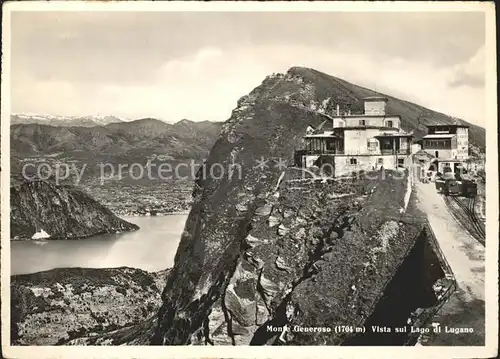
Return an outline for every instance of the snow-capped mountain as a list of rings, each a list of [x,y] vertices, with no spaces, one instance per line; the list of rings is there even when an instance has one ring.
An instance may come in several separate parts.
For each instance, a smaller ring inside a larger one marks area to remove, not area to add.
[[[112,116],[103,116],[99,115],[93,116],[63,116],[39,114],[23,113],[11,114],[11,124],[29,124],[33,123],[56,126],[63,127],[70,127],[72,126],[85,127],[104,126],[113,123],[119,123],[127,120]]]

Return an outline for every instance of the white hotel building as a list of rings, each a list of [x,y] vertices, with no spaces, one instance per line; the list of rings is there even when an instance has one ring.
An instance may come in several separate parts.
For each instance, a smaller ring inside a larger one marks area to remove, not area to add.
[[[400,115],[386,115],[386,108],[387,98],[381,97],[368,97],[364,99],[364,114],[350,114],[341,115],[338,107],[335,115],[324,115],[332,121],[332,127],[320,133],[309,134],[304,137],[306,144],[305,149],[296,151],[295,158],[296,164],[303,167],[317,166],[322,167],[325,163],[334,166],[334,176],[347,175],[356,171],[369,171],[381,168],[392,169],[403,168],[409,166],[413,134],[405,132],[400,128],[401,122]]]

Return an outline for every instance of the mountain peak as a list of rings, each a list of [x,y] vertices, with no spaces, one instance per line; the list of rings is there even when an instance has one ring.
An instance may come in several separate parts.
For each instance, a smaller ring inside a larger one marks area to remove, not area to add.
[[[149,118],[142,118],[131,121],[128,123],[153,123],[164,124],[169,125],[166,122],[155,118],[151,118],[147,117]]]
[[[288,69],[287,73],[290,74],[300,74],[310,72],[310,73],[315,72],[320,72],[314,69],[302,66],[292,66],[292,67]]]
[[[184,118],[184,119],[181,120],[175,123],[174,125],[187,125],[194,124],[195,122]]]
[[[298,66],[293,66],[287,71],[287,75],[292,76],[299,76],[312,81],[316,80],[319,75],[319,77],[323,76],[327,76],[332,80],[337,80],[339,79],[335,77],[314,69],[306,67]]]

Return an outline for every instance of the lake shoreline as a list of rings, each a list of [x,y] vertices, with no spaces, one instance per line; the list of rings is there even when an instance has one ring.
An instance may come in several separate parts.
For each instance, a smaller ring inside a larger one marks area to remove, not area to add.
[[[78,237],[69,238],[65,237],[52,237],[35,239],[25,238],[11,238],[10,241],[17,242],[38,242],[61,241],[75,241],[80,240],[91,239],[98,236],[105,235],[117,235],[125,233],[139,231],[141,227],[125,231],[107,232],[101,232],[84,236]]]
[[[127,232],[139,231],[141,228],[139,228],[126,231],[112,232],[105,232],[93,234],[86,236],[70,238],[64,238],[60,237],[35,239],[25,238],[10,238],[10,241],[21,242],[39,242],[44,243],[50,241],[63,241],[68,240],[72,241],[92,238],[97,236],[109,234],[109,235],[126,233]],[[130,218],[144,218],[155,217],[178,216],[188,216],[190,211],[176,211],[178,212],[166,213],[161,213],[153,215],[131,214],[121,215],[117,215],[120,219],[126,220]]]
[[[191,210],[187,210],[185,211],[169,212],[165,212],[154,214],[138,214],[134,213],[130,214],[124,214],[116,215],[121,218],[126,217],[162,217],[167,216],[184,215],[188,215],[190,211]]]
[[[145,270],[140,268],[128,266],[120,266],[118,267],[95,268],[93,267],[58,267],[41,271],[23,274],[10,274],[10,278],[19,278],[23,277],[27,278],[32,275],[39,275],[43,273],[54,273],[59,271],[70,270],[76,270],[80,269],[84,271],[87,270],[93,270],[98,271],[103,270],[120,270],[124,271],[131,270],[137,270],[145,272],[154,275],[161,275],[169,272],[172,268],[170,267],[163,269],[152,271]]]
[[[174,259],[184,228],[188,216],[177,213],[169,216],[128,216],[122,218],[138,226],[141,230],[115,232],[96,235],[78,239],[58,238],[22,239],[10,240],[11,266],[11,275],[34,273],[59,268],[111,268],[128,267],[153,272],[172,267]]]

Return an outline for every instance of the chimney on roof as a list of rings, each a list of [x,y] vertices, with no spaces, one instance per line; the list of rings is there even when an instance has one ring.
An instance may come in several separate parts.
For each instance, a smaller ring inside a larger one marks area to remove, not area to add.
[[[340,107],[338,103],[336,106],[336,115],[339,116],[340,114]]]

